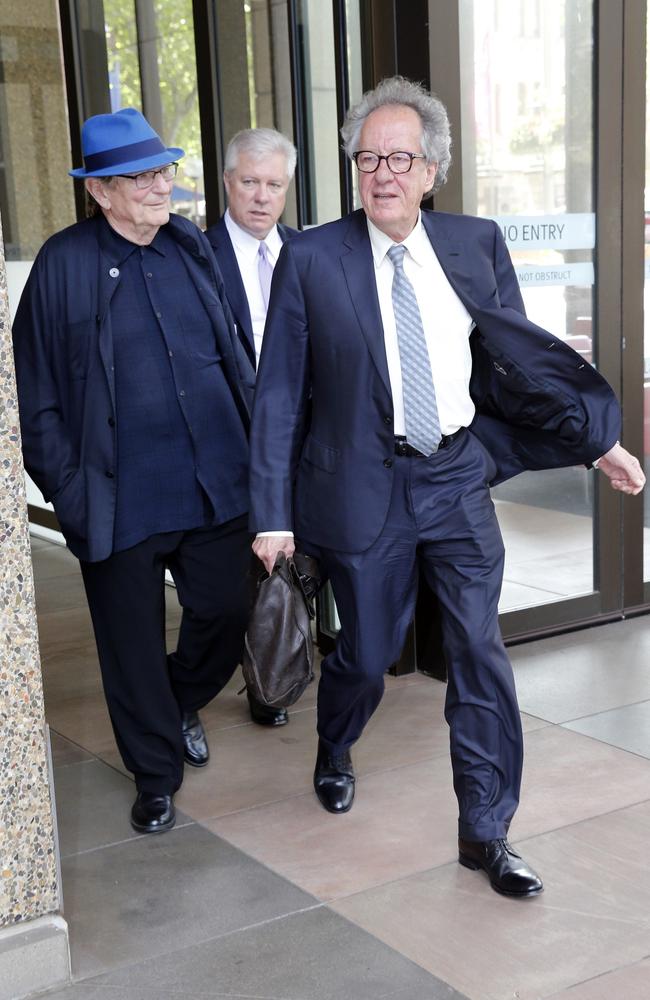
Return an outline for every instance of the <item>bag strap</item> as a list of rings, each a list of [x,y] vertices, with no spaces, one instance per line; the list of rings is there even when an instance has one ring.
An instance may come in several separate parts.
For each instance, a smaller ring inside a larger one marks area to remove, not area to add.
[[[291,580],[298,589],[302,596],[310,619],[315,619],[315,611],[313,599],[314,594],[308,594],[302,577],[297,568],[293,558],[287,559],[287,565]]]

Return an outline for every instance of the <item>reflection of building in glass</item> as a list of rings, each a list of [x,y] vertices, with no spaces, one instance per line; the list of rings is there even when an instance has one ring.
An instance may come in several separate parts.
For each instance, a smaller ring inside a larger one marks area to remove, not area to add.
[[[590,80],[592,33],[590,5],[574,0],[553,0],[544,4],[529,0],[509,6],[511,17],[504,16],[504,7],[495,0],[472,4],[472,24],[464,26],[473,34],[473,85],[474,154],[465,165],[465,171],[474,173],[475,201],[474,211],[480,215],[547,213],[587,210],[582,206],[570,205],[571,183],[566,173],[585,165],[585,150],[575,146],[574,124],[579,121],[582,135],[591,136],[592,106]],[[569,33],[575,33],[578,24],[583,37],[582,49],[585,80],[576,88],[576,62],[580,59]],[[471,49],[464,49],[464,59],[471,59]],[[465,100],[471,100],[469,82]],[[467,81],[472,67],[467,67]],[[589,189],[583,196],[590,199]]]
[[[571,343],[591,338],[593,273],[593,213],[592,166],[593,159],[592,94],[593,27],[591,4],[583,0],[522,0],[514,4],[495,0],[473,1],[462,6],[461,47],[463,118],[463,186],[465,211],[513,222],[503,230],[519,274],[526,307],[531,317]],[[578,234],[580,219],[591,218],[592,241],[578,235],[574,241],[556,236],[562,227]],[[516,220],[538,216],[541,236],[524,240]],[[519,235],[510,239],[511,229]]]

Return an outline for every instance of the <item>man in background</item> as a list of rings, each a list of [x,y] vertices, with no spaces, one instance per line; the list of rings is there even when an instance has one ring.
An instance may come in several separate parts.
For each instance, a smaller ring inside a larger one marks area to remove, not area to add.
[[[269,128],[240,130],[231,140],[226,150],[224,179],[228,200],[228,208],[220,220],[206,232],[223,274],[226,291],[242,343],[256,367],[259,360],[273,270],[283,243],[298,231],[278,222],[285,208],[287,191],[295,171],[297,154],[292,142],[280,132]]]
[[[261,349],[273,271],[283,243],[298,231],[278,222],[285,208],[287,191],[296,167],[296,149],[288,138],[273,128],[257,128],[240,131],[231,140],[226,151],[224,181],[228,197],[228,208],[220,220],[206,232],[218,261],[224,280],[226,294],[237,325],[238,335],[253,365],[257,367]],[[252,720],[260,725],[281,726],[288,722],[288,714],[285,708],[276,709],[261,705],[248,690],[247,694]]]

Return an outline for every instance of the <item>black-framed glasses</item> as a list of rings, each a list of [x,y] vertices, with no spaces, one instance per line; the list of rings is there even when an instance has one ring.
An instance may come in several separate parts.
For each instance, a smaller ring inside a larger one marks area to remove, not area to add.
[[[359,171],[366,173],[373,173],[377,171],[382,160],[385,160],[390,172],[397,174],[409,172],[415,159],[420,158],[426,159],[426,155],[403,151],[396,151],[383,155],[367,150],[360,150],[353,154],[354,161]]]
[[[173,180],[177,174],[179,163],[173,162],[155,170],[149,170],[134,174],[117,174],[113,176],[122,177],[134,181],[137,188],[144,189],[151,187],[154,183],[157,175],[159,175],[166,181]]]

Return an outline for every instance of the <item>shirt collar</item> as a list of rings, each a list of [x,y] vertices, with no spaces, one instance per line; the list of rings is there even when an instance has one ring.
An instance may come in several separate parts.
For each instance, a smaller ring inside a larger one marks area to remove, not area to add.
[[[166,249],[168,242],[169,236],[162,226],[156,234],[152,242],[146,247],[143,249],[152,249],[162,256],[166,256]]]
[[[121,265],[137,249],[146,249],[138,244],[133,243],[124,237],[113,228],[103,215],[102,222],[104,229],[104,246],[112,261],[116,265]],[[164,248],[167,238],[163,233],[163,227],[161,227],[152,241],[148,246],[164,256],[165,252]]]
[[[227,208],[224,217],[225,224],[234,247],[242,254],[253,259],[258,255],[260,240],[246,231],[235,222]],[[264,240],[273,257],[277,257],[282,241],[276,225],[269,232]]]
[[[414,262],[422,266],[425,262],[425,252],[431,247],[422,222],[421,211],[418,216],[418,220],[412,231],[401,244],[407,249]],[[394,240],[382,231],[367,217],[366,219],[375,268],[379,268],[383,262],[389,249],[396,244]]]

